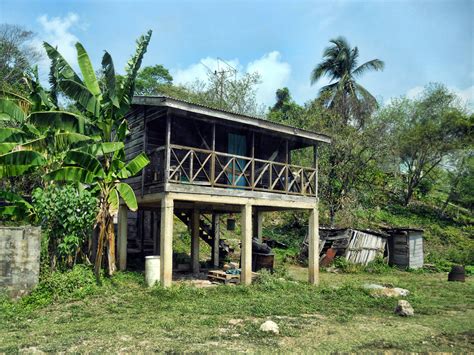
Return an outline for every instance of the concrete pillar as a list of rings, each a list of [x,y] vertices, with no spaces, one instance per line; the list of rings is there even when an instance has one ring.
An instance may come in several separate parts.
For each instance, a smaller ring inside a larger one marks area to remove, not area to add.
[[[172,267],[173,263],[172,259],[173,223],[173,212],[174,204],[173,199],[166,195],[161,201],[161,219],[160,242],[160,266],[161,270],[160,275],[160,280],[163,287],[170,287],[172,283]]]
[[[315,205],[317,206],[310,211],[309,222],[309,244],[308,257],[309,279],[309,283],[316,285],[320,284],[319,283],[319,223],[318,216],[319,218],[318,208],[318,204]]]
[[[119,261],[119,270],[126,270],[127,262],[127,238],[128,216],[128,208],[124,205],[120,205],[118,213],[118,240],[117,245]]]
[[[247,285],[251,284],[252,278],[252,205],[243,205],[241,212],[242,216],[241,217],[241,277],[241,283]]]
[[[198,273],[200,268],[199,261],[199,246],[200,238],[199,234],[200,220],[200,214],[199,210],[195,208],[192,212],[191,223],[191,264],[193,273]]]
[[[214,267],[218,268],[219,266],[219,254],[220,232],[220,215],[216,213],[213,213],[212,218],[212,227],[214,236],[212,250],[212,262]]]

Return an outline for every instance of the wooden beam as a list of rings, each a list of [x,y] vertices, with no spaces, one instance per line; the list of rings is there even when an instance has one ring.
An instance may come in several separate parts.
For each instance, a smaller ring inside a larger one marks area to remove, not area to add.
[[[242,214],[241,219],[242,223],[241,230],[241,283],[245,285],[251,284],[252,278],[252,206],[249,204],[245,204],[247,205],[242,206]]]
[[[160,251],[160,224],[161,226],[160,219],[160,215],[157,210],[153,209],[152,212],[152,225],[153,235],[152,233],[154,244],[154,255],[159,255]]]
[[[163,287],[170,287],[172,283],[172,279],[173,251],[172,247],[173,239],[173,231],[174,201],[169,195],[165,195],[161,202],[161,222],[160,245],[160,281]]]
[[[318,199],[318,187],[319,179],[318,175],[319,171],[318,166],[318,146],[317,144],[313,146],[313,167],[315,170],[315,194],[317,201]]]
[[[199,234],[200,222],[200,211],[195,207],[192,212],[191,221],[191,265],[193,273],[199,273],[200,266],[199,263],[199,244],[200,238]]]
[[[212,257],[212,262],[214,267],[217,268],[219,267],[219,254],[220,232],[220,214],[216,213],[212,213],[212,226],[213,234]]]
[[[127,240],[128,218],[128,208],[124,205],[120,205],[118,213],[118,242],[119,270],[126,270],[127,262]]]
[[[257,218],[256,217],[257,228],[256,226],[257,234],[257,240],[260,242],[264,241],[263,240],[263,211],[257,210],[256,212]]]
[[[289,176],[289,144],[288,140],[285,140],[285,164],[286,162],[285,171],[285,191],[288,192],[289,190],[288,184]]]
[[[142,152],[146,153],[147,143],[148,130],[147,129],[147,107],[144,107],[143,112],[144,110],[144,126],[143,141],[143,145]],[[144,196],[144,191],[146,172],[146,168],[143,168],[141,174],[142,172],[141,183],[141,196]]]
[[[319,283],[319,228],[318,211],[318,207],[316,203],[316,207],[310,211],[309,222],[309,229],[308,233],[309,239],[308,255],[309,283],[316,285],[320,284]]]
[[[215,169],[216,157],[215,153],[216,149],[216,125],[214,121],[212,124],[212,143],[211,170],[210,175],[211,173],[211,186],[214,186],[215,182]]]
[[[241,190],[232,190],[224,188],[216,188],[200,186],[196,186],[181,184],[167,184],[164,190],[173,195],[174,199],[189,201],[216,203],[243,205],[249,203],[255,206],[282,207],[289,209],[310,209],[314,207],[314,197],[309,197],[271,193],[267,192],[256,192]],[[145,202],[149,199],[153,199],[153,195],[145,195],[141,202]]]
[[[171,151],[170,152],[171,136],[171,118],[169,110],[168,110],[166,118],[165,147],[165,156],[164,183],[166,183],[169,181],[170,171]]]

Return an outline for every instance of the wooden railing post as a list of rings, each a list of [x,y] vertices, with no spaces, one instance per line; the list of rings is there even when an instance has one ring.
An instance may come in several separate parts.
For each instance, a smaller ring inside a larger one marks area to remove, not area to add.
[[[269,163],[269,190],[273,190],[273,182],[272,175],[273,165],[271,161]]]
[[[288,140],[286,140],[285,149],[285,188],[285,192],[288,193],[288,184],[289,174],[288,170],[289,166],[289,147]]]
[[[215,182],[215,153],[214,150],[211,154],[211,177],[210,175],[211,181],[211,186],[214,186]]]
[[[166,119],[166,129],[165,150],[165,167],[164,182],[165,184],[169,182],[170,169],[171,153],[170,141],[171,133],[171,119],[169,111],[168,111]]]
[[[190,158],[190,168],[189,181],[191,184],[194,180],[193,171],[194,153],[194,152],[195,151],[191,150]]]

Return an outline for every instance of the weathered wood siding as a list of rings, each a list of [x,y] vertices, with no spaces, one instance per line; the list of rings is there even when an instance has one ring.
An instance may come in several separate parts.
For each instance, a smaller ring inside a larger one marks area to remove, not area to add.
[[[423,235],[419,232],[409,232],[409,267],[413,269],[419,268],[423,267],[424,258],[423,247]]]
[[[370,262],[374,260],[378,255],[383,256],[385,248],[386,242],[386,238],[384,237],[355,230],[351,230],[350,242],[346,254],[346,259],[353,263],[366,265]]]
[[[132,159],[143,151],[144,151],[144,109],[141,107],[135,107],[127,114],[126,118],[128,122],[130,134],[126,137],[125,142],[125,148],[126,162]],[[137,194],[141,189],[141,174],[136,176],[128,179],[125,181],[134,189]]]
[[[423,242],[423,234],[419,231],[398,231],[396,232],[391,232],[391,235],[389,243],[389,263],[392,265],[396,265],[402,267],[408,267],[414,269],[422,267],[424,263]]]

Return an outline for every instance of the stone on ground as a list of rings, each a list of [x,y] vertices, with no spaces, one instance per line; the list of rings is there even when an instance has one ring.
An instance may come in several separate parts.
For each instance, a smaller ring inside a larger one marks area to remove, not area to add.
[[[396,287],[394,288],[386,287],[381,285],[375,284],[365,284],[362,286],[366,289],[370,290],[370,293],[375,297],[405,297],[409,295],[410,291],[406,289]]]
[[[404,300],[399,300],[398,303],[397,307],[395,309],[395,314],[406,317],[410,316],[414,316],[414,310],[413,308],[408,301]]]
[[[279,326],[274,322],[269,320],[260,325],[260,331],[266,332],[270,332],[275,334],[279,334]]]
[[[231,325],[236,325],[241,323],[244,321],[241,319],[231,319],[227,322]]]

